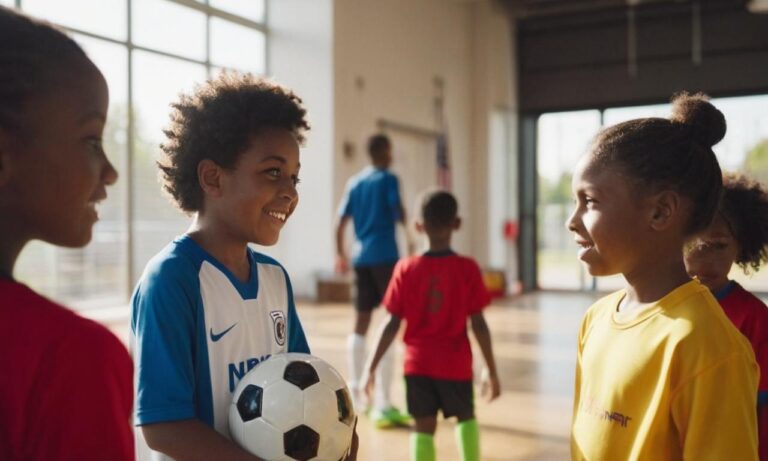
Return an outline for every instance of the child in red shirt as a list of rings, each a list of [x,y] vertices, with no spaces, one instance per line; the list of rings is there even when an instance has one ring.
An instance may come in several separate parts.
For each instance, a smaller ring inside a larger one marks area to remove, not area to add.
[[[82,247],[91,240],[93,226],[98,218],[96,203],[106,198],[106,187],[116,182],[117,174],[103,151],[101,141],[108,108],[108,89],[102,74],[74,41],[53,27],[0,6],[0,196],[0,393],[0,459],[5,461],[90,460],[133,461],[134,445],[130,422],[132,403],[132,363],[125,347],[105,328],[45,298],[12,277],[17,257],[30,240],[37,239],[65,247]]]
[[[685,255],[686,266],[690,275],[695,276],[711,290],[732,322],[750,340],[761,372],[758,395],[758,436],[760,460],[768,461],[768,308],[763,302],[734,281],[728,279],[728,275],[734,263],[738,264],[746,273],[751,269],[755,271],[768,259],[768,192],[758,183],[738,174],[726,174],[723,180],[723,195],[717,215],[708,229],[697,236],[688,246]]]
[[[382,357],[395,338],[402,319],[406,324],[404,340],[406,346],[405,373],[408,411],[414,417],[415,427],[411,439],[411,458],[416,461],[435,461],[434,434],[439,409],[445,418],[456,416],[458,420],[456,435],[463,461],[480,460],[479,431],[474,412],[472,380],[472,355],[467,333],[467,317],[470,321],[487,366],[487,380],[483,384],[483,394],[488,390],[490,400],[495,399],[501,392],[491,345],[490,333],[481,311],[491,302],[475,260],[455,254],[450,247],[452,233],[460,227],[456,200],[449,192],[435,191],[425,195],[421,207],[421,219],[416,228],[428,235],[430,248],[425,254],[399,260],[382,303],[389,313],[388,320],[383,324],[375,351],[367,368],[368,377],[366,391],[370,394],[374,388],[375,371]]]

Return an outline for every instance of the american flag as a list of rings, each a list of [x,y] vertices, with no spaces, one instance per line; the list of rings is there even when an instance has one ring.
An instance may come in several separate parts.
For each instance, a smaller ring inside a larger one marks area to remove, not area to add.
[[[441,188],[447,190],[451,190],[451,175],[447,132],[443,132],[438,135],[437,140],[436,162],[437,168],[437,185]]]

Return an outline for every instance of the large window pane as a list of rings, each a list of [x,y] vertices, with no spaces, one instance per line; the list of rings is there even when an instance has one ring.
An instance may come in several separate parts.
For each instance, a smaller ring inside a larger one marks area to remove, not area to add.
[[[205,61],[206,53],[205,31],[206,27],[206,16],[201,12],[163,0],[133,0],[133,9],[134,15],[132,24],[133,34],[133,39],[138,45],[201,61]]]
[[[670,104],[659,104],[657,105],[636,106],[605,109],[603,117],[604,126],[609,126],[634,119],[652,117],[669,118],[671,108]]]
[[[34,16],[46,19],[54,23],[113,38],[123,40],[127,38],[127,4],[126,0],[23,0],[23,10]]]
[[[580,157],[586,152],[589,143],[600,127],[600,113],[596,110],[584,111],[545,114],[539,117],[537,139],[537,165],[539,180],[538,229],[538,280],[540,288],[571,289],[584,289],[591,285],[591,279],[577,259],[577,248],[573,236],[564,226],[572,208],[571,179],[574,168]]]
[[[242,70],[260,74],[264,74],[265,52],[265,38],[263,33],[219,18],[211,18],[210,26],[211,30],[211,62],[218,66]]]
[[[239,0],[210,0],[210,6],[232,13],[242,16],[254,21],[261,22],[264,20],[264,13],[265,9],[264,0],[251,0],[247,1]]]
[[[189,63],[146,52],[137,51],[134,55],[133,77],[134,81],[134,110],[136,129],[134,164],[135,185],[134,190],[135,269],[134,278],[138,279],[146,262],[176,236],[184,232],[189,224],[189,218],[185,216],[172,205],[161,192],[156,162],[160,157],[159,145],[164,139],[162,129],[168,125],[171,102],[177,99],[179,92],[191,90],[195,83],[202,83],[206,76],[205,66]]]
[[[108,189],[109,198],[100,205],[100,221],[95,225],[93,241],[84,249],[64,249],[38,242],[29,245],[19,259],[16,271],[18,277],[52,298],[80,308],[124,305],[131,287],[130,278],[136,279],[149,258],[172,238],[185,230],[190,220],[174,208],[160,192],[156,165],[163,128],[167,123],[170,110],[169,104],[181,90],[189,90],[194,83],[203,81],[206,74],[203,66],[140,50],[133,53],[134,74],[128,75],[128,47],[77,33],[72,34],[103,72],[110,90],[110,107],[104,135],[105,150],[120,174],[117,184]],[[217,17],[207,18],[204,12],[167,0],[132,0],[132,37],[136,45],[198,61],[212,60],[214,74],[227,67],[257,73],[265,73],[265,33]],[[69,28],[119,41],[127,40],[128,0],[23,0],[23,9],[30,14]],[[265,0],[196,0],[201,3],[258,22],[265,22]],[[133,144],[134,184],[128,184],[128,95],[129,79],[133,86],[135,133]],[[126,220],[129,189],[134,195],[134,274],[127,274],[128,261],[127,246],[129,226]],[[1,5],[15,6],[15,0],[0,0]],[[210,21],[210,36],[206,36],[206,22]]]
[[[748,159],[750,152],[764,142],[768,142],[768,95],[753,96],[728,98],[715,98],[711,102],[722,111],[726,119],[727,129],[724,139],[714,147],[716,153],[724,170],[741,170],[754,176],[764,182],[768,182],[768,165],[764,166],[758,162],[754,162],[754,153],[752,160]]]
[[[106,153],[121,176],[117,183],[107,189],[108,197],[99,207],[100,220],[95,224],[92,242],[84,248],[66,249],[35,241],[26,247],[17,264],[16,273],[19,278],[43,293],[68,305],[81,309],[122,305],[127,302],[128,284],[126,269],[127,257],[126,251],[127,229],[125,211],[127,185],[124,166],[127,155],[127,52],[125,47],[75,34],[75,38],[105,75],[110,91],[110,108],[103,138]]]

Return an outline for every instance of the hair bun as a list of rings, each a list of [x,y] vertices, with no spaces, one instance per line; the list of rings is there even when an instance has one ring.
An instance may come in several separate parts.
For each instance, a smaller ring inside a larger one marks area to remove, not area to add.
[[[672,114],[670,118],[673,122],[684,124],[690,127],[692,136],[695,141],[705,146],[710,147],[716,144],[724,137],[726,130],[726,123],[724,115],[708,101],[708,97],[702,93],[690,94],[686,92],[682,92],[673,96],[672,101]]]

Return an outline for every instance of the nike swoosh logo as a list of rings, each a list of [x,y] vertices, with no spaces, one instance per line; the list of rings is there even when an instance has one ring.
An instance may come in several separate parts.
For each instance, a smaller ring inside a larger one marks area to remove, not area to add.
[[[237,325],[237,322],[225,330],[218,334],[214,334],[214,333],[211,327],[210,331],[210,337],[213,342],[217,342],[218,341],[231,330]]]

